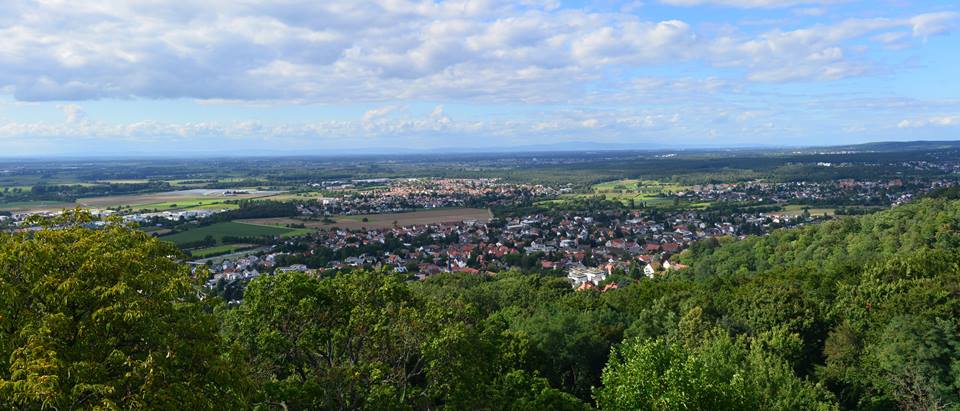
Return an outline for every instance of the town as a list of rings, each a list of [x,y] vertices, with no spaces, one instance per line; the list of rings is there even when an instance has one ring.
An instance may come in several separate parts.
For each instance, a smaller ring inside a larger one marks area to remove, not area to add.
[[[187,184],[187,190],[138,194],[83,200],[102,207],[86,207],[95,219],[113,219],[138,225],[143,231],[181,246],[195,272],[205,273],[208,290],[240,299],[244,285],[258,276],[297,270],[324,278],[353,270],[369,269],[402,274],[412,282],[451,272],[488,275],[509,270],[563,277],[577,290],[618,288],[632,281],[666,275],[685,268],[683,252],[696,242],[711,239],[737,239],[766,234],[777,229],[818,223],[845,215],[866,214],[908,203],[934,190],[957,186],[958,163],[949,159],[887,163],[897,174],[872,178],[859,170],[872,165],[846,162],[817,162],[812,170],[830,172],[850,170],[864,177],[761,179],[686,184],[653,180],[625,179],[589,184],[572,181],[520,181],[499,177],[460,178],[448,177],[402,177],[314,179],[281,186],[254,180],[233,182],[205,179],[142,183],[145,187],[171,188],[175,184]],[[57,216],[63,210],[47,209],[0,212],[0,228],[15,231],[39,230],[34,218]],[[69,186],[55,189],[19,190],[17,194],[69,192]]]
[[[929,190],[954,185],[949,179],[875,181],[844,180],[825,183],[772,183],[708,184],[671,194],[674,198],[755,205],[751,207],[668,210],[633,209],[599,195],[568,201],[569,207],[518,215],[509,205],[554,199],[562,193],[570,193],[570,187],[516,186],[492,180],[421,180],[380,181],[388,187],[356,195],[320,199],[321,207],[305,206],[300,209],[305,219],[335,214],[358,215],[450,206],[506,206],[500,216],[487,220],[467,220],[366,229],[349,229],[332,227],[301,237],[285,239],[268,250],[232,258],[205,258],[211,276],[207,283],[211,289],[223,289],[265,273],[280,271],[303,271],[322,276],[353,269],[375,269],[407,274],[411,280],[422,280],[445,271],[488,275],[508,269],[566,276],[575,289],[618,287],[617,281],[657,276],[687,267],[677,257],[691,244],[702,239],[724,237],[741,239],[749,235],[761,235],[775,229],[815,223],[832,218],[834,213],[811,214],[810,206],[799,207],[795,213],[775,211],[784,207],[763,207],[799,200],[799,204],[899,205]]]

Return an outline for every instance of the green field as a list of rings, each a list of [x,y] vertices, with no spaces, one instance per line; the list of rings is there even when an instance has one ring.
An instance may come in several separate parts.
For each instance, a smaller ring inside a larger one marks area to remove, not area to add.
[[[602,196],[609,200],[617,200],[628,206],[631,200],[637,208],[643,203],[648,207],[673,207],[675,199],[673,194],[689,190],[691,187],[672,183],[663,183],[651,180],[627,179],[621,179],[592,185],[589,193],[581,194],[569,194],[561,196],[559,200],[553,200],[553,202],[561,202],[566,198],[584,198],[598,196]],[[707,207],[710,203],[689,203],[681,200],[678,206],[700,209]]]
[[[190,251],[191,256],[195,258],[205,258],[207,257],[231,253],[256,247],[256,245],[246,244],[228,244],[193,250]]]
[[[53,201],[24,201],[6,202],[0,201],[0,210],[16,210],[39,209],[71,209],[76,207],[75,204]]]
[[[170,235],[160,237],[160,239],[178,244],[188,243],[202,240],[209,235],[216,239],[219,244],[224,236],[239,236],[243,237],[258,236],[294,236],[306,234],[314,231],[307,229],[296,229],[284,227],[260,225],[232,222],[225,222],[202,227],[198,227],[182,232]]]
[[[220,200],[185,198],[184,201],[168,201],[144,204],[132,206],[132,210],[137,211],[150,211],[154,210],[161,211],[188,210],[194,210],[209,209],[213,210],[230,209],[235,209],[239,207],[239,204],[226,203]]]
[[[320,191],[310,191],[306,192],[296,192],[284,193],[262,198],[266,200],[279,201],[301,200],[315,199],[324,195],[324,193]]]
[[[592,186],[592,190],[596,193],[615,193],[619,192],[628,193],[654,195],[669,194],[689,190],[688,186],[671,183],[664,183],[652,180],[622,179],[596,184]]]

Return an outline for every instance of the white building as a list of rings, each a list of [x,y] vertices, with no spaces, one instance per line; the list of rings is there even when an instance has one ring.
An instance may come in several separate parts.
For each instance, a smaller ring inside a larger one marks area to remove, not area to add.
[[[571,282],[573,288],[577,288],[581,285],[588,282],[596,286],[605,280],[608,275],[606,271],[600,268],[595,268],[580,266],[576,267],[573,267],[569,269],[567,277]]]

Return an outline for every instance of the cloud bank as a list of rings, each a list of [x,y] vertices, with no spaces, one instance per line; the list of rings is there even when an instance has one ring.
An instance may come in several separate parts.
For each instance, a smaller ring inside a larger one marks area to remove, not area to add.
[[[111,98],[257,100],[322,102],[389,101],[403,99],[561,103],[583,98],[594,86],[628,80],[608,73],[691,61],[715,68],[733,69],[752,82],[777,82],[833,80],[862,75],[879,63],[863,56],[863,42],[879,45],[893,40],[917,43],[954,28],[960,16],[952,12],[925,13],[899,18],[851,19],[789,30],[776,28],[748,33],[733,29],[712,33],[680,19],[648,20],[638,14],[563,8],[552,2],[489,0],[415,1],[408,0],[298,1],[203,2],[138,0],[86,2],[9,0],[0,5],[0,87],[22,101],[55,101]],[[780,7],[829,3],[822,1],[722,0],[664,0],[669,4],[690,6],[710,3],[738,7]]]

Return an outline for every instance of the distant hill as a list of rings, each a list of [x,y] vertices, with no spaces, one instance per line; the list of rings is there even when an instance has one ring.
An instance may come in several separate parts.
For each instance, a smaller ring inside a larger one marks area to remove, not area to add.
[[[880,152],[915,151],[937,150],[960,149],[960,140],[956,141],[916,141],[894,142],[878,142],[849,145],[820,147],[808,149],[812,151],[819,151],[825,149],[836,151]]]

